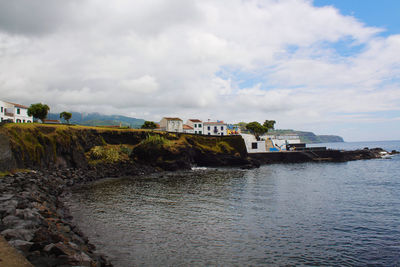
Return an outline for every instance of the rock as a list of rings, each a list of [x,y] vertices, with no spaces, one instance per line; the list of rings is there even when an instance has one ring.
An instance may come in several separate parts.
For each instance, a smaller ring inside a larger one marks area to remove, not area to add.
[[[88,255],[83,252],[79,253],[77,253],[68,257],[68,263],[72,265],[86,266],[89,267],[91,266],[92,260]]]
[[[66,245],[61,242],[55,244],[53,243],[52,243],[44,247],[43,251],[48,253],[49,254],[53,254],[57,256],[64,255],[68,256],[72,256],[76,254],[76,250],[75,250],[70,247]]]
[[[0,205],[0,213],[15,214],[15,211],[17,207],[18,203],[18,201],[14,200],[10,200],[6,201]]]
[[[9,215],[4,218],[3,219],[2,221],[5,227],[10,228],[24,228],[20,226],[23,226],[25,222],[25,221],[20,219],[20,218],[13,215]],[[18,227],[19,226],[21,227]]]
[[[14,194],[4,194],[0,197],[0,201],[5,201],[10,199],[14,197]]]
[[[34,235],[34,230],[32,229],[8,229],[1,232],[1,234],[8,240],[19,240],[30,241],[33,239]]]
[[[54,247],[55,249],[55,244],[53,243],[46,245],[43,249],[44,252],[50,253],[50,252]]]
[[[12,246],[25,254],[29,252],[30,249],[34,243],[22,240],[13,240],[9,241],[9,244],[12,245]]]
[[[38,212],[38,210],[34,208],[35,209],[26,208],[24,209],[16,209],[16,216],[17,216],[26,220],[39,221],[41,216]]]

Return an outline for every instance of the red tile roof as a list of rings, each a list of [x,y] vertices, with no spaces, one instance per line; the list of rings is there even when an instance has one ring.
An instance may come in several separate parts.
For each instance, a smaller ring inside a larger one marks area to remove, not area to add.
[[[16,107],[27,109],[30,107],[28,107],[23,105],[10,102],[6,102],[13,105]]]
[[[194,128],[188,125],[184,124],[183,127],[183,129],[190,130],[194,129]]]
[[[189,119],[189,121],[196,122],[203,122],[201,120],[197,119]]]
[[[167,120],[176,120],[183,121],[179,118],[175,117],[176,118],[170,117],[163,117]]]

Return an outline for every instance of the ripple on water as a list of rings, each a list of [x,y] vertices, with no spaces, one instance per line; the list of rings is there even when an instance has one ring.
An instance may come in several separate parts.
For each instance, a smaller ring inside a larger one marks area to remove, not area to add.
[[[99,251],[109,255],[116,266],[181,266],[226,265],[249,266],[274,265],[355,266],[360,265],[395,266],[400,264],[400,229],[399,225],[400,189],[398,160],[361,161],[333,164],[287,164],[264,166],[257,170],[203,169],[145,177],[108,180],[77,189],[69,201],[73,215],[82,229],[96,245]]]

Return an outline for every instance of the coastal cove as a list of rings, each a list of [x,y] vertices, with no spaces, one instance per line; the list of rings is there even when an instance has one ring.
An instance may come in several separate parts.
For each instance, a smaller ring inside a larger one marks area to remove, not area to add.
[[[82,216],[71,201],[81,199],[74,193],[83,185],[88,194],[93,191],[92,186],[102,185],[104,181],[92,183],[109,177],[117,184],[121,181],[120,177],[127,177],[127,182],[150,182],[130,197],[134,198],[149,189],[164,181],[192,190],[208,181],[216,181],[219,189],[219,181],[227,182],[246,177],[255,173],[262,173],[275,165],[266,165],[257,170],[262,162],[249,156],[246,150],[243,139],[239,136],[212,137],[141,130],[121,130],[61,125],[57,126],[32,124],[29,125],[7,125],[0,128],[1,141],[0,146],[0,170],[4,172],[0,182],[1,193],[0,198],[1,234],[30,261],[37,266],[79,265],[84,266],[107,266],[111,265],[99,252],[111,257],[112,263],[120,265],[118,261],[114,263],[115,258],[96,241],[97,236],[92,236],[89,230],[86,236],[86,225],[79,221]],[[352,151],[351,157],[341,158],[349,152],[339,152],[338,161],[380,158],[380,150],[361,149]],[[346,163],[314,163],[302,163],[294,166],[339,166]],[[212,187],[203,188],[202,192],[210,197],[219,193],[213,191]],[[202,170],[203,167],[222,169]],[[175,197],[186,193],[175,192]],[[379,162],[382,160],[378,159],[369,162]],[[70,189],[74,188],[71,199]],[[66,205],[71,207],[72,215]],[[99,250],[92,244],[92,239]],[[213,203],[218,205],[220,199]],[[290,163],[281,166],[292,166]],[[107,214],[106,210],[99,212]],[[201,199],[201,203],[208,204]],[[125,224],[120,222],[121,227]]]
[[[253,170],[223,169],[197,169],[189,171],[106,180],[74,189],[66,202],[77,223],[101,252],[109,256],[110,260],[118,266],[161,266],[202,266],[206,265],[267,266],[274,265],[353,266],[395,266],[400,264],[400,247],[398,243],[400,236],[398,225],[400,198],[399,168],[400,156],[396,155],[389,159],[365,160],[337,163],[310,163],[265,165]]]

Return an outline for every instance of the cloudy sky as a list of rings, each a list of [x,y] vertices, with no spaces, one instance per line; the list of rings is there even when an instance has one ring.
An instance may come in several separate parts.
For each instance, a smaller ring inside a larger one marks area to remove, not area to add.
[[[400,25],[398,21],[400,5],[398,0],[365,0],[361,1],[295,0],[106,0],[0,0],[0,99],[28,105],[39,102],[50,104],[51,112],[70,111],[93,112],[124,115],[158,121],[163,116],[178,116],[182,118],[218,119],[232,122],[276,119],[278,128],[314,131],[318,134],[339,134],[347,141],[364,140],[400,140]]]

